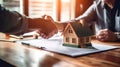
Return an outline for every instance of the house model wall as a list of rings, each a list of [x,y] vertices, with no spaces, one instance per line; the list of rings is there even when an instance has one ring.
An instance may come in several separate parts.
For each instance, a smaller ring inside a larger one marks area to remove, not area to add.
[[[94,33],[92,29],[87,26],[83,26],[80,22],[76,22],[72,23],[68,23],[68,24],[63,32],[63,45],[66,46],[76,47],[83,48],[88,47],[86,46],[91,44],[91,38]]]

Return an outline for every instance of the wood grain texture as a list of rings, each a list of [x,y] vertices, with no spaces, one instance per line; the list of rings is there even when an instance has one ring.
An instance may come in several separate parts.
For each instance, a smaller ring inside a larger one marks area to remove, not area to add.
[[[5,61],[11,64],[12,65],[19,67],[120,67],[120,48],[108,51],[92,54],[83,56],[75,57],[71,57],[55,53],[49,52],[39,49],[29,46],[13,43],[5,42],[4,42],[0,42],[0,59]],[[92,43],[94,43],[108,45],[120,46],[120,43],[118,42],[102,42],[95,40],[93,40]]]

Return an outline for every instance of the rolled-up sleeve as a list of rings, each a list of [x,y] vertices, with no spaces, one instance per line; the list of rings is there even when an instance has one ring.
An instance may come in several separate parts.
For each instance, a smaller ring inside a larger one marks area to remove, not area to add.
[[[95,5],[93,3],[87,10],[84,14],[83,12],[83,15],[80,16],[75,19],[76,20],[84,19],[85,20],[88,22],[91,21],[89,22],[94,21],[96,20],[96,16]]]

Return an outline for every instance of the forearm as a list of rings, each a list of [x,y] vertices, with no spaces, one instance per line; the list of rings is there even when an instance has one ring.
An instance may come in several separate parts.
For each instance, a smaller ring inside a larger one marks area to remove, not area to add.
[[[29,28],[35,29],[39,29],[39,31],[47,35],[49,35],[49,34],[57,32],[58,31],[57,28],[54,23],[49,20],[50,19],[38,18],[28,18],[28,24]],[[55,31],[56,32],[54,32],[54,31]]]
[[[49,24],[48,23],[50,22],[42,18],[27,18],[28,20],[28,31],[38,30],[45,33],[45,34],[50,33],[48,32],[52,30],[48,30],[51,28],[49,28]]]
[[[27,18],[28,20],[28,27],[31,28],[41,28],[43,24],[42,22],[45,22],[45,20],[41,18]]]

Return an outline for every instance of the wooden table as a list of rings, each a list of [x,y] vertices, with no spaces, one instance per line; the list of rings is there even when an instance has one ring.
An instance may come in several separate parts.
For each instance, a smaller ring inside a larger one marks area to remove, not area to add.
[[[62,55],[55,53],[49,52],[36,48],[24,45],[14,43],[6,42],[0,42],[0,59],[5,61],[11,64],[12,65],[19,67],[120,67],[120,50],[119,48],[117,49],[112,50],[104,52],[93,54],[88,55],[84,56],[76,57],[75,58],[63,55]],[[120,46],[120,42],[100,42],[96,40],[93,40],[92,43],[98,43],[108,45]]]

